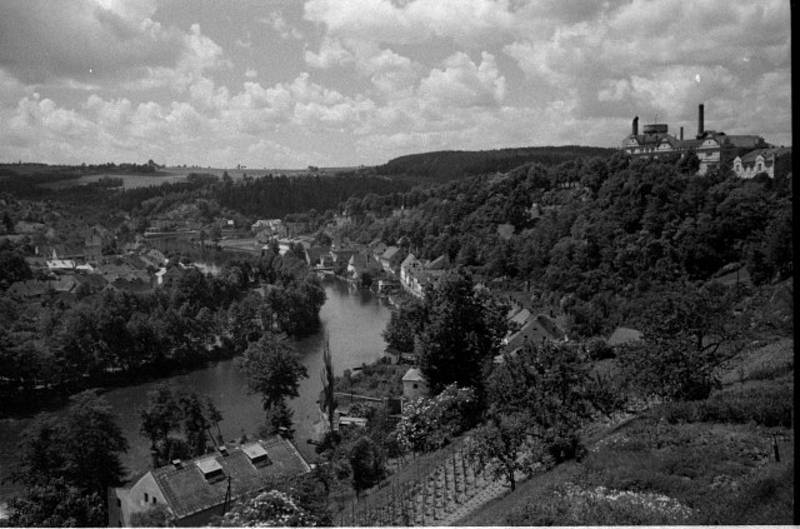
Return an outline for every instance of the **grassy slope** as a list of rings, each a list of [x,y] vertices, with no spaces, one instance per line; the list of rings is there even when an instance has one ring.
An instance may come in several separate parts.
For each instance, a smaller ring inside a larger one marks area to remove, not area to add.
[[[793,511],[794,437],[791,427],[793,367],[793,340],[784,338],[765,345],[755,346],[740,356],[723,375],[726,386],[706,402],[688,406],[656,407],[612,431],[590,446],[588,456],[579,462],[570,462],[522,483],[516,491],[494,501],[460,521],[458,525],[591,525],[703,523],[750,524],[791,524]],[[780,463],[774,460],[773,433],[779,442]],[[746,422],[748,416],[755,417],[762,423]],[[621,490],[636,494],[619,494]]]

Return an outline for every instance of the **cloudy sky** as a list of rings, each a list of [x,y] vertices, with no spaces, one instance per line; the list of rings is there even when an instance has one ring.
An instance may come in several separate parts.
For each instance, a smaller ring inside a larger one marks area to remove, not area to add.
[[[790,20],[788,1],[678,0],[129,0],[0,0],[0,161],[88,162],[93,163],[155,160],[160,163],[283,168],[377,164],[402,154],[441,149],[478,149],[569,144],[618,146],[635,114],[645,123],[659,120],[695,133],[697,104],[705,102],[706,128],[735,133],[755,133],[776,144],[791,145],[790,104]]]

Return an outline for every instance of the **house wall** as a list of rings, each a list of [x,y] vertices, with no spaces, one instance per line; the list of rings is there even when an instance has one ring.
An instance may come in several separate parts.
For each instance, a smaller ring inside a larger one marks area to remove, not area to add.
[[[403,382],[403,396],[409,400],[413,400],[428,395],[428,388],[427,383],[423,380],[415,380],[413,381],[407,380]]]
[[[129,488],[109,488],[109,527],[130,526],[130,516],[136,512],[143,512],[158,504],[166,504],[166,500],[150,471]],[[147,494],[147,499],[145,502],[145,494]]]

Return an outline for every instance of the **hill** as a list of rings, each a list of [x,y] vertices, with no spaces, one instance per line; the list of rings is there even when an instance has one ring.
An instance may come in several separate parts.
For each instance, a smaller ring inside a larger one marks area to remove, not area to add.
[[[557,146],[510,148],[480,151],[440,151],[407,155],[393,159],[381,166],[374,167],[378,174],[397,176],[419,176],[442,181],[465,175],[473,175],[508,170],[530,162],[536,162],[546,166],[553,166],[561,163],[578,159],[610,155],[617,149],[569,145],[571,146]]]

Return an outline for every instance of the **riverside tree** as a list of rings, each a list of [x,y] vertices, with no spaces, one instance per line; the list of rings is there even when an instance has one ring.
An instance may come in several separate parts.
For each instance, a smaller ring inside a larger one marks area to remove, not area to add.
[[[291,430],[292,423],[291,412],[286,405],[285,399],[299,396],[298,390],[300,379],[308,376],[306,368],[301,364],[297,354],[291,349],[284,338],[267,332],[257,342],[250,345],[240,360],[240,365],[247,375],[250,390],[262,396],[263,407],[267,414],[267,424],[269,433],[276,433],[283,428]]]
[[[11,478],[25,486],[25,494],[12,500],[9,505],[11,526],[104,526],[107,520],[106,501],[107,487],[120,484],[125,472],[119,456],[128,449],[128,445],[106,401],[90,392],[83,392],[75,397],[69,408],[61,415],[47,415],[36,420],[23,434],[20,446],[20,465]]]

